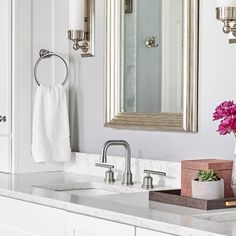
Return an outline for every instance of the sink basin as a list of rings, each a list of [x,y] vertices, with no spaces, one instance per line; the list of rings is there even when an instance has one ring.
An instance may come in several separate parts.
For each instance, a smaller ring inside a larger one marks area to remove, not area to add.
[[[121,185],[120,183],[110,184],[101,183],[87,182],[83,182],[79,183],[66,183],[52,184],[37,186],[33,186],[35,187],[52,191],[59,192],[76,195],[83,196],[105,195],[117,194],[124,193],[129,193],[138,192],[142,191],[142,190],[130,187],[126,187]]]
[[[82,189],[68,190],[58,190],[56,191],[64,192],[70,194],[72,194],[82,196],[87,196],[100,195],[104,195],[117,194],[117,192],[113,192],[101,189],[91,188],[80,188]]]

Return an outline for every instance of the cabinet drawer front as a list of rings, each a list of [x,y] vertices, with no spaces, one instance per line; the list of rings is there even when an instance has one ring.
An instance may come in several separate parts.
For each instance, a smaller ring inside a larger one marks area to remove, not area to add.
[[[0,235],[9,236],[35,236],[35,234],[33,234],[26,232],[23,231],[23,232],[19,230],[14,228],[10,228],[3,226],[0,223]]]
[[[18,235],[27,236],[50,236],[54,235],[59,236],[65,236],[65,211],[43,206],[35,204],[13,199],[4,197],[0,197],[0,235],[9,236],[14,236]]]
[[[65,211],[63,210],[53,208],[36,204],[19,200],[0,196],[0,211],[1,211],[14,214],[20,216],[29,217],[33,219],[51,222],[53,224],[58,224],[58,226],[64,222],[65,222]]]
[[[144,229],[140,228],[136,228],[136,236],[173,236],[172,234],[168,234],[155,231]]]
[[[11,172],[11,139],[10,137],[0,136],[0,171],[3,172],[7,172],[7,173]]]
[[[67,236],[120,236],[134,236],[135,234],[135,228],[132,226],[122,224],[105,220],[100,219],[72,213],[67,213]]]

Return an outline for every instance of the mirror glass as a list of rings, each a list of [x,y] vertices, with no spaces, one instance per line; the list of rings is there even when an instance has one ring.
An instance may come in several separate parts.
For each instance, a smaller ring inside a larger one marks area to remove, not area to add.
[[[106,0],[106,53],[105,64],[106,68],[105,89],[105,126],[115,128],[127,128],[150,129],[174,131],[197,132],[197,108],[198,86],[198,12],[199,0]]]
[[[153,113],[166,112],[180,113],[183,112],[183,59],[183,20],[183,0],[125,0],[124,30],[124,74],[123,99],[123,112],[130,112]]]

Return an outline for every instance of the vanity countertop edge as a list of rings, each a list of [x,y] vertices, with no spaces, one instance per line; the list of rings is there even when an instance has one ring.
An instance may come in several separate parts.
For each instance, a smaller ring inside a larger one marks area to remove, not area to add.
[[[66,182],[79,180],[82,181],[102,181],[100,177],[82,175],[64,172],[46,172],[44,173],[20,174],[8,174],[0,173],[0,196],[11,198],[50,207],[98,218],[125,224],[180,236],[192,235],[213,236],[231,235],[232,229],[230,226],[223,223],[215,223],[204,219],[200,219],[192,216],[206,213],[206,211],[192,209],[148,201],[148,192],[130,193],[124,193],[113,195],[105,195],[101,197],[85,197],[73,196],[66,194],[58,194],[53,191],[42,189],[35,187],[40,184],[47,183],[57,183],[62,180]]]

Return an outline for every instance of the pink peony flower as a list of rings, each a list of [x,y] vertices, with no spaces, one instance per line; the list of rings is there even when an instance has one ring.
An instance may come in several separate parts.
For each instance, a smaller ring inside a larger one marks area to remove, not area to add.
[[[236,131],[236,104],[232,101],[226,101],[217,106],[214,113],[213,114],[213,120],[221,120],[220,124],[217,131],[220,135],[224,135],[229,134],[233,132],[235,135]]]
[[[226,101],[222,103],[216,108],[214,113],[213,114],[213,118],[214,120],[218,120],[224,118],[225,118],[231,115],[236,115],[236,103],[235,105],[233,101]]]

